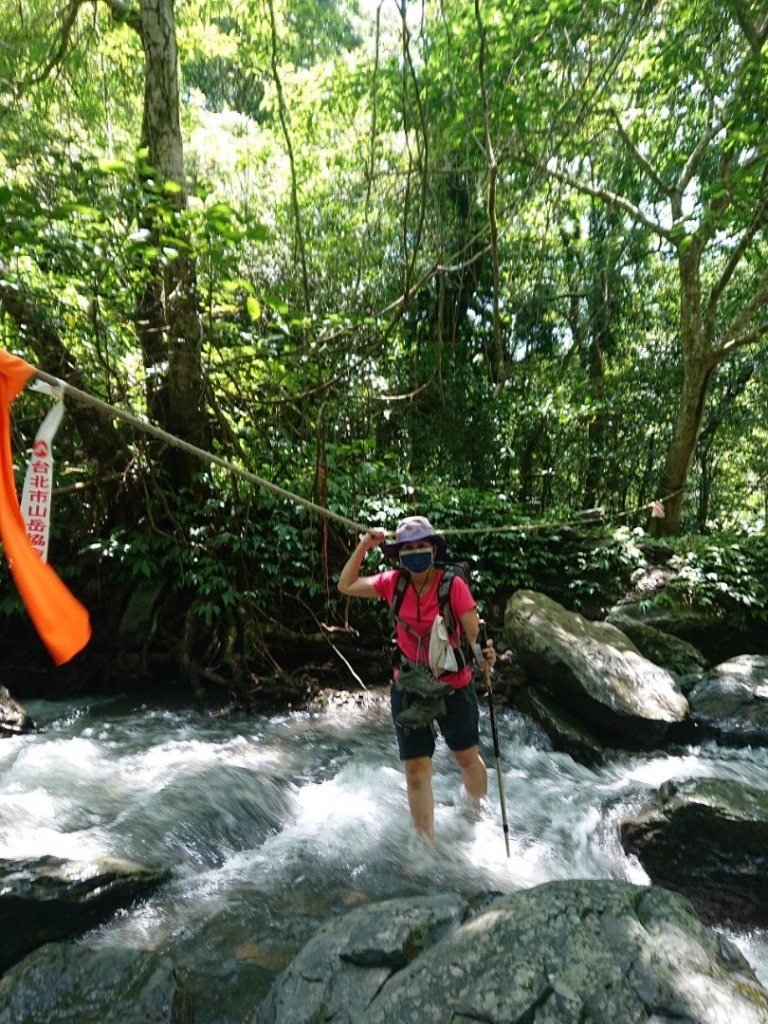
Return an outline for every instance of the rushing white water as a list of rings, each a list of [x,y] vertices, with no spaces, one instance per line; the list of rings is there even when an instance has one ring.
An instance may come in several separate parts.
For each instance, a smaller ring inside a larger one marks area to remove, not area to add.
[[[618,755],[602,768],[587,768],[552,750],[540,730],[514,712],[498,714],[502,769],[510,829],[511,858],[506,859],[487,712],[483,712],[483,752],[489,767],[489,800],[475,817],[462,799],[458,769],[440,741],[435,759],[436,851],[426,851],[412,835],[388,708],[214,719],[198,712],[117,698],[63,703],[31,702],[26,705],[42,732],[0,742],[0,858],[33,858],[47,854],[88,861],[115,855],[172,871],[171,881],[148,900],[119,915],[83,940],[92,945],[120,945],[159,950],[173,958],[195,992],[197,1024],[248,1022],[273,977],[324,920],[360,902],[397,895],[453,890],[471,898],[489,890],[507,892],[559,878],[611,878],[647,883],[644,869],[621,849],[617,825],[623,815],[641,807],[662,781],[695,777],[727,778],[768,788],[768,756],[764,750],[723,750],[712,744],[673,754]],[[768,984],[768,938],[764,932],[729,934],[744,952],[764,984]]]

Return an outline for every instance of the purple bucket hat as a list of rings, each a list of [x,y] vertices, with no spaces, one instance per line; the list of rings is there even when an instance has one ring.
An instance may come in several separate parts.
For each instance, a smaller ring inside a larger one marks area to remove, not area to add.
[[[441,559],[446,557],[448,553],[448,547],[444,538],[436,533],[428,519],[422,516],[412,516],[404,519],[397,525],[394,541],[382,545],[381,550],[386,557],[394,560],[398,559],[400,547],[404,544],[417,542],[421,540],[433,542],[437,547],[437,558]]]

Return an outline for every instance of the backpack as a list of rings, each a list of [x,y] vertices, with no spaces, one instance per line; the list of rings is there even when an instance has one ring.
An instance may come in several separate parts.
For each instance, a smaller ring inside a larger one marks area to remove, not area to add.
[[[459,671],[467,665],[474,664],[474,657],[465,646],[464,637],[460,638],[450,602],[450,591],[455,577],[461,577],[469,586],[470,578],[468,562],[448,562],[440,561],[434,563],[435,568],[444,570],[438,590],[438,607],[451,637],[457,645],[453,650]],[[389,612],[389,617],[394,643],[396,625],[399,621],[399,613],[410,578],[409,574],[401,570],[396,585],[392,603]],[[401,622],[405,629],[410,629],[407,625]]]

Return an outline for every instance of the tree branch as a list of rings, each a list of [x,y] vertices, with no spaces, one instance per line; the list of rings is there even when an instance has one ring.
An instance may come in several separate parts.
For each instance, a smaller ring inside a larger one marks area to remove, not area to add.
[[[768,336],[768,319],[756,325],[752,330],[744,334],[734,338],[721,348],[716,351],[724,356],[735,350],[742,348],[755,343]]]
[[[731,119],[730,111],[737,99],[741,95],[750,58],[750,54],[743,54],[731,74],[731,85],[729,99],[717,120],[713,118],[713,107],[710,101],[709,115],[712,121],[689,156],[679,175],[676,185],[676,191],[681,196],[694,176],[710,144],[720,132],[727,128]],[[721,158],[717,176],[724,180],[729,172],[734,160],[734,149],[724,148]],[[730,204],[730,196],[724,196],[720,203],[720,212]],[[763,32],[768,32],[768,19],[764,18]],[[746,99],[750,104],[753,98],[747,94]],[[740,0],[731,0],[737,4]]]
[[[271,66],[278,99],[278,112],[289,161],[291,186],[291,199],[295,225],[296,239],[301,271],[302,291],[305,310],[309,311],[311,305],[306,252],[301,219],[295,158],[288,121],[287,111],[278,64],[277,26],[273,0],[268,1],[271,35]]]
[[[407,7],[406,0],[401,0],[400,6],[402,30],[403,74],[403,111],[404,133],[410,163],[413,162],[411,154],[407,121],[408,98],[407,79],[411,79],[421,133],[418,166],[420,171],[419,208],[416,228],[410,232],[408,226],[408,212],[410,208],[410,166],[406,188],[403,218],[403,253],[406,264],[406,268],[403,292],[407,302],[409,297],[413,278],[420,250],[426,216],[428,185],[428,173],[430,161],[428,125],[410,45],[411,35],[407,20]],[[406,258],[409,234],[413,237],[410,259]]]
[[[751,223],[745,230],[731,254],[722,272],[712,288],[708,302],[705,317],[705,333],[707,338],[710,342],[713,337],[718,304],[724,292],[743,257],[756,235],[768,222],[768,201],[764,201],[762,205],[758,210]]]
[[[64,11],[63,19],[58,36],[58,45],[55,50],[48,58],[41,70],[25,81],[25,85],[36,85],[45,80],[54,68],[62,63],[69,47],[72,31],[77,18],[82,0],[72,0]]]
[[[666,196],[671,196],[672,190],[664,181],[651,163],[638,148],[626,130],[617,111],[611,109],[611,115],[615,122],[620,137],[635,161],[645,173]]]
[[[544,173],[562,182],[575,190],[602,200],[624,211],[634,221],[646,227],[654,233],[672,242],[672,232],[645,214],[636,206],[624,197],[612,192],[608,189],[592,186],[563,171],[540,164],[536,164]]]
[[[721,343],[711,351],[720,358],[729,352],[750,343],[763,335],[766,329],[766,321],[750,329],[750,323],[755,315],[768,304],[768,269],[764,269],[754,293],[738,315],[734,317],[724,335]]]
[[[759,56],[768,36],[768,9],[764,10],[755,23],[753,22],[744,0],[731,0],[731,4],[735,17],[747,40],[754,54]]]
[[[58,34],[58,43],[40,70],[25,81],[24,86],[38,85],[45,80],[54,68],[62,64],[69,50],[72,33],[81,7],[86,0],[70,0],[68,6],[64,8],[62,21]],[[123,0],[104,0],[111,12],[114,20],[118,22],[123,22],[141,34],[140,17],[138,8]]]
[[[678,194],[682,195],[692,178],[705,154],[707,148],[723,127],[722,119],[715,123],[711,124],[701,137],[686,161],[679,175],[675,185],[675,190]]]

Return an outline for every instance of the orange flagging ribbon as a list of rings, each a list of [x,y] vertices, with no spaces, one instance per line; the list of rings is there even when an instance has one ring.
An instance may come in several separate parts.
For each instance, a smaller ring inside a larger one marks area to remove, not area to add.
[[[87,644],[91,634],[88,612],[71,593],[48,564],[43,562],[29,540],[21,514],[15,484],[12,459],[10,417],[12,403],[34,372],[33,368],[23,360],[0,350],[0,537],[14,580],[34,626],[57,665],[67,662]]]

